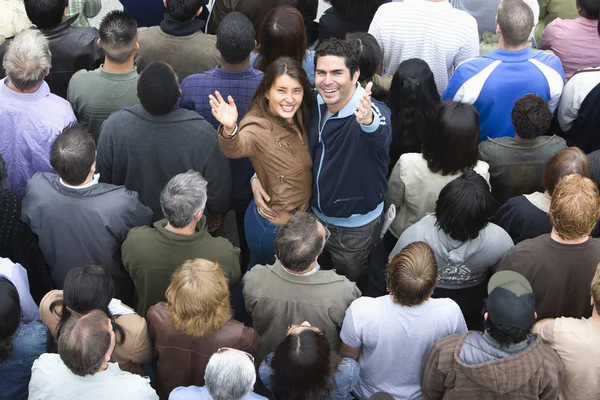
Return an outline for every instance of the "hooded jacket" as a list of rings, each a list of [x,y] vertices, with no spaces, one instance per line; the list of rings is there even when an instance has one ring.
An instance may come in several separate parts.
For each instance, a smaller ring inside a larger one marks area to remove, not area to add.
[[[481,332],[469,332],[462,335],[453,335],[440,340],[430,350],[423,361],[421,375],[422,392],[425,399],[464,400],[476,400],[517,399],[521,400],[540,399],[557,399],[564,372],[564,366],[558,354],[535,337],[531,337],[528,346],[518,353],[509,353],[494,347],[485,340]]]

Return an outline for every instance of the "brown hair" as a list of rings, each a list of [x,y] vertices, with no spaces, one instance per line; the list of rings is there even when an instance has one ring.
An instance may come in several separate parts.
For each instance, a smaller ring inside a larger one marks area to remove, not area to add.
[[[202,259],[186,260],[174,273],[169,286],[166,291],[166,296],[168,303],[168,312],[175,327],[187,334],[193,336],[204,336],[218,331],[231,317],[229,291],[226,278],[217,263]]]
[[[430,298],[437,283],[438,273],[437,263],[433,251],[429,245],[423,242],[413,242],[407,246],[391,259],[388,265],[386,276],[386,283],[394,302],[409,307],[421,305]]]
[[[591,290],[592,298],[594,303],[594,307],[596,310],[596,312],[600,313],[600,264],[598,264],[595,275],[594,275],[591,286]]]
[[[589,178],[591,173],[589,161],[587,155],[577,147],[569,147],[554,154],[546,163],[543,171],[542,184],[545,190],[552,196],[556,185],[561,178],[567,175],[576,174]]]
[[[568,240],[577,239],[589,235],[596,223],[600,214],[600,198],[597,186],[594,182],[587,178],[577,174],[572,174],[562,178],[556,186],[551,201],[549,212],[550,221],[555,231],[562,239]]]

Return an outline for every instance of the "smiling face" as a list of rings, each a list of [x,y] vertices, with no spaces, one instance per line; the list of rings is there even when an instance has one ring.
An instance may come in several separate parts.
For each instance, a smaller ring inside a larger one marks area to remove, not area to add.
[[[273,84],[265,96],[269,103],[269,109],[273,114],[282,118],[289,123],[293,122],[292,118],[296,113],[302,103],[304,92],[303,88],[300,82],[286,74],[283,74],[276,78]]]
[[[346,66],[344,57],[332,56],[320,56],[317,60],[315,72],[315,85],[319,93],[332,114],[336,113],[346,105],[354,93],[360,72],[357,71],[351,76],[350,71]]]

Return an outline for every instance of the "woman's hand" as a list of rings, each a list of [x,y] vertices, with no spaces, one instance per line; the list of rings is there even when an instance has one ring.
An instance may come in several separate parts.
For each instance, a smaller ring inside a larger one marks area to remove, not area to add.
[[[366,86],[365,90],[357,105],[357,109],[354,114],[358,123],[367,126],[372,124],[374,115],[373,114],[371,99],[371,91],[373,84],[371,81]]]
[[[271,200],[270,198],[262,186],[258,178],[253,178],[251,181],[251,185],[253,194],[257,208],[259,214],[264,218],[269,220],[273,220],[279,217],[279,214],[268,207],[267,203]]]
[[[215,91],[215,96],[209,94],[209,103],[211,107],[212,114],[225,129],[225,133],[231,134],[234,132],[238,117],[238,111],[232,96],[228,95],[228,102],[225,102],[219,91]]]

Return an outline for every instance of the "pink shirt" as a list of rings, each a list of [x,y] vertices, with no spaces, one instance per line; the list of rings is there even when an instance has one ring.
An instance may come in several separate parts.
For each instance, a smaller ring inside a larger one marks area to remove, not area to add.
[[[540,47],[545,50],[551,50],[559,57],[562,62],[567,81],[577,70],[600,65],[600,36],[598,32],[598,21],[580,17],[574,19],[564,19],[557,18],[546,27],[543,33]]]

